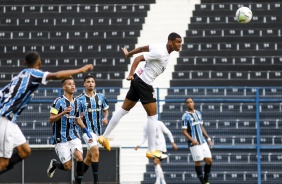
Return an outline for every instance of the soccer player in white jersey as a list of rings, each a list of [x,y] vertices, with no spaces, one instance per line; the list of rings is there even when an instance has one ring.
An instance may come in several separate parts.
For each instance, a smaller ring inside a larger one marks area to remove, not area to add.
[[[98,178],[99,162],[99,148],[97,140],[97,136],[102,135],[102,125],[108,125],[108,117],[109,113],[108,110],[109,106],[104,94],[95,92],[95,88],[96,84],[93,75],[88,75],[84,77],[84,82],[85,92],[76,98],[79,102],[79,110],[84,114],[83,118],[83,122],[86,127],[91,134],[93,138],[93,142],[88,142],[89,138],[84,132],[83,138],[87,146],[87,152],[86,156],[84,160],[84,174],[88,169],[91,164],[93,176],[94,184],[99,184]]]
[[[212,163],[212,157],[210,149],[210,147],[211,149],[213,144],[205,129],[203,125],[203,121],[201,113],[197,110],[194,109],[194,102],[192,98],[186,98],[185,100],[185,104],[188,110],[183,114],[182,119],[183,123],[182,130],[183,135],[188,139],[188,146],[192,155],[192,157],[195,163],[195,169],[198,177],[201,182],[201,184],[209,184],[209,177],[211,169]],[[202,161],[205,160],[204,172],[203,176],[202,167]]]
[[[131,85],[121,108],[116,111],[113,115],[103,135],[98,137],[99,143],[104,146],[107,150],[111,150],[108,138],[111,132],[116,126],[122,117],[130,111],[134,107],[136,103],[140,100],[147,114],[147,118],[148,148],[146,155],[149,158],[166,158],[167,156],[156,149],[155,146],[156,122],[158,121],[157,112],[156,99],[155,92],[152,85],[156,77],[158,77],[165,70],[169,60],[170,53],[174,51],[179,51],[182,43],[182,39],[180,35],[176,33],[170,33],[168,37],[167,43],[142,46],[128,52],[127,48],[122,48],[126,58],[133,56],[135,54],[143,52],[143,54],[135,58],[130,70],[127,80],[131,81]],[[134,74],[138,64],[143,61],[147,61],[143,68],[141,68]]]
[[[90,70],[93,70],[93,64],[87,65],[80,68],[72,70],[65,70],[59,71],[54,73],[44,72],[40,70],[41,64],[41,59],[39,53],[35,51],[31,51],[26,53],[24,61],[26,68],[22,70],[19,74],[14,77],[9,84],[8,84],[0,90],[0,174],[12,169],[15,164],[30,156],[31,150],[22,132],[19,128],[16,123],[17,118],[21,113],[30,101],[35,92],[41,83],[42,84],[46,85],[48,80],[59,80],[67,77],[73,75],[80,73],[84,73]],[[16,148],[17,152],[13,153],[13,148]]]
[[[167,151],[166,145],[166,141],[164,135],[166,133],[171,143],[173,149],[176,150],[178,149],[177,145],[175,144],[173,136],[170,130],[166,127],[162,121],[157,121],[156,124],[156,149],[163,153]],[[166,184],[166,182],[164,176],[163,171],[161,167],[161,163],[162,159],[158,158],[154,158],[154,164],[156,177],[156,181],[155,184]],[[135,148],[136,151],[140,146],[144,144],[148,137],[147,132],[147,124],[144,124],[143,131],[143,139]]]

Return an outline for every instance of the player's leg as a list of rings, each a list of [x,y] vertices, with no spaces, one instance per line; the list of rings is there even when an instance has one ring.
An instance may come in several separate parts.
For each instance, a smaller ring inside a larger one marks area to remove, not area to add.
[[[69,141],[71,145],[71,151],[73,154],[74,158],[76,162],[76,172],[75,183],[77,184],[81,184],[82,179],[84,174],[84,170],[83,165],[84,165],[83,160],[83,152],[81,140],[78,138],[75,139],[70,141]]]
[[[69,142],[64,142],[62,143],[57,143],[55,146],[55,151],[60,161],[55,160],[57,159],[52,159],[51,158],[50,163],[47,169],[47,176],[50,178],[52,178],[56,170],[57,169],[65,171],[71,170],[72,166],[72,164],[71,159],[72,159],[70,150],[71,148]]]
[[[103,135],[104,135],[104,137],[108,138],[113,129],[116,127],[122,117],[127,114],[130,110],[131,109],[136,105],[137,101],[132,101],[126,98],[125,99],[123,103],[122,107],[115,112],[110,120],[110,122],[109,122],[107,127]]]
[[[99,149],[97,144],[96,146],[92,147],[90,151],[91,151],[92,156],[91,161],[92,173],[93,171],[94,184],[98,184],[99,182],[98,178],[99,162]]]
[[[115,112],[109,122],[105,131],[103,135],[98,137],[98,141],[105,149],[109,151],[111,150],[110,145],[108,139],[109,136],[112,131],[117,125],[122,117],[127,114],[130,110],[131,109],[135,106],[139,99],[139,97],[138,93],[133,86],[135,85],[133,80],[132,82],[131,80],[131,85],[129,91],[128,91],[125,99],[121,108]]]
[[[156,149],[155,144],[156,146],[156,128],[158,119],[157,114],[156,102],[153,102],[145,104],[143,102],[142,104],[144,108],[147,113],[147,126],[148,144],[148,151],[146,154],[147,158],[158,158],[163,159],[167,158],[167,155],[162,153]]]
[[[92,169],[93,176],[94,182],[94,184],[98,184],[99,183],[98,178],[99,160],[99,149],[98,144],[96,140],[97,140],[97,136],[92,132],[91,131],[92,138],[93,136],[93,141],[91,142],[88,141],[89,139],[87,135],[85,134],[83,134],[83,138],[85,142],[86,144],[87,142],[87,152],[86,156],[84,160],[84,173],[86,172],[90,165],[91,165]]]
[[[12,122],[5,118],[1,117],[0,122],[0,141],[3,146],[0,147],[0,174],[2,174],[12,169],[14,166],[16,164],[29,156],[31,152],[31,150],[29,146],[26,141],[25,137],[22,132],[19,128],[18,125]],[[16,148],[17,152],[13,153],[13,148]]]
[[[202,145],[204,157],[205,162],[204,171],[204,179],[206,183],[207,184],[209,184],[209,178],[211,170],[213,159],[212,161],[212,157],[210,149],[207,143],[205,143]]]
[[[195,164],[195,170],[198,177],[201,183],[201,184],[205,184],[204,178],[202,170],[202,161],[204,158],[204,156],[201,145],[198,145],[190,147],[190,151],[194,162]]]
[[[148,143],[148,150],[151,152],[155,151],[156,148],[155,147],[156,129],[156,123],[158,119],[157,114],[156,102],[151,102],[153,103],[143,104],[143,106],[147,114],[147,125]]]
[[[159,158],[155,158],[154,160],[154,164],[156,177],[156,183],[154,184],[161,184],[159,183],[166,184],[163,171],[161,165],[161,160]]]

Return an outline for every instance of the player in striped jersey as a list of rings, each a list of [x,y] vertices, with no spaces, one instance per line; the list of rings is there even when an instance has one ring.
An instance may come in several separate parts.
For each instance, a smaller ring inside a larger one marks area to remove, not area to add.
[[[128,58],[134,55],[142,52],[143,53],[135,58],[130,70],[127,80],[131,81],[130,88],[123,103],[122,107],[115,112],[112,117],[103,135],[98,137],[98,142],[104,146],[108,150],[110,150],[110,145],[107,139],[112,131],[116,126],[119,122],[121,118],[129,112],[136,104],[140,100],[144,109],[147,114],[147,118],[148,146],[148,150],[145,156],[150,159],[153,158],[160,158],[162,159],[168,156],[155,149],[155,137],[156,123],[158,119],[157,110],[156,99],[155,92],[153,88],[153,83],[156,78],[164,72],[169,61],[170,54],[174,51],[179,51],[181,47],[182,39],[180,35],[173,32],[168,35],[168,38],[166,43],[155,44],[143,46],[136,48],[131,51],[128,51],[127,48],[122,48],[126,58]],[[135,71],[141,61],[146,61],[145,67],[140,67],[135,73]]]
[[[84,160],[84,174],[90,166],[91,165],[93,173],[94,184],[99,184],[98,178],[99,158],[99,149],[97,140],[97,136],[102,135],[102,125],[108,125],[108,113],[109,115],[108,109],[109,107],[106,99],[104,95],[100,93],[95,92],[95,78],[91,75],[87,75],[84,79],[85,92],[76,98],[79,102],[79,108],[80,112],[84,113],[83,120],[84,125],[87,127],[93,138],[93,142],[88,143],[88,138],[86,134],[83,134],[83,138],[87,146],[87,152],[86,156]]]
[[[50,116],[49,120],[53,125],[53,134],[51,144],[55,144],[55,150],[60,160],[59,162],[54,159],[51,160],[47,172],[48,177],[53,177],[56,168],[66,171],[71,170],[72,166],[72,157],[74,157],[77,164],[76,169],[77,175],[74,182],[80,184],[83,176],[83,151],[79,133],[79,127],[83,129],[83,131],[88,137],[88,141],[92,143],[92,137],[90,133],[83,123],[80,116],[78,106],[78,101],[73,96],[75,89],[75,83],[73,77],[69,77],[62,80],[62,87],[64,91],[64,95],[55,99],[52,105],[50,112]]]
[[[26,53],[24,61],[25,68],[17,75],[11,80],[12,81],[0,90],[0,174],[12,169],[15,164],[30,156],[31,150],[22,132],[19,128],[16,123],[17,118],[21,113],[30,101],[35,91],[36,91],[40,84],[46,85],[48,80],[57,80],[62,79],[74,74],[83,73],[93,69],[93,65],[86,65],[80,68],[72,70],[67,70],[59,71],[54,73],[44,72],[40,70],[41,64],[41,59],[39,53],[35,51],[31,51]],[[17,152],[13,153],[13,148],[16,148]]]
[[[185,100],[185,104],[188,109],[183,115],[182,118],[183,123],[182,130],[183,135],[188,139],[188,146],[192,155],[193,159],[195,163],[195,169],[198,177],[202,184],[209,184],[208,180],[209,178],[210,173],[212,164],[212,157],[210,149],[210,147],[211,149],[213,144],[205,129],[203,125],[203,121],[201,113],[197,110],[194,109],[194,102],[192,98],[186,98]],[[202,160],[205,160],[204,174],[203,176],[202,167]],[[206,141],[207,138],[208,144]]]

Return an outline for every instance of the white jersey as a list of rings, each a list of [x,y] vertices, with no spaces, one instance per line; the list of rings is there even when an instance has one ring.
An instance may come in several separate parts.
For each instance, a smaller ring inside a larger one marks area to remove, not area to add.
[[[164,135],[164,134],[168,134],[167,135],[171,143],[174,142],[174,139],[170,130],[166,127],[162,121],[157,121],[156,132],[156,140],[155,145],[157,150],[164,152],[166,152],[167,151],[166,146],[166,141]],[[147,123],[145,123],[143,127],[143,138],[139,145],[140,147],[146,141],[148,137],[147,132]]]
[[[143,55],[146,61],[146,63],[141,69],[140,67],[136,73],[145,83],[149,85],[153,85],[153,81],[162,73],[164,72],[168,63],[170,54],[168,52],[166,47],[166,43],[162,43],[164,44],[158,44],[150,45],[149,48],[149,52],[144,52]]]

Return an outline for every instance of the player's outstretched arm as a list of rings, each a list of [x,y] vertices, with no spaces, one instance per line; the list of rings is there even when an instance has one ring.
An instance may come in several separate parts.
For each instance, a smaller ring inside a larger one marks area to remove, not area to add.
[[[134,55],[135,54],[143,52],[148,52],[149,50],[149,45],[145,46],[143,46],[136,48],[133,50],[129,52],[127,49],[128,48],[123,47],[125,48],[121,48],[124,53],[126,58],[128,58]]]
[[[59,80],[69,77],[69,76],[81,73],[85,73],[85,72],[93,70],[94,66],[92,64],[88,64],[80,68],[76,69],[64,70],[52,73],[49,73],[46,78],[46,80]]]

